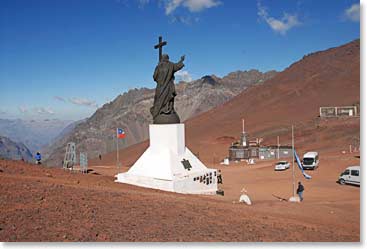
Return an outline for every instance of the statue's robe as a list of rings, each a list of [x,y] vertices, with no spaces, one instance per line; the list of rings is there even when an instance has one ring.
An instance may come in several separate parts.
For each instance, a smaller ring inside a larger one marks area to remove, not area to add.
[[[154,102],[153,106],[150,110],[154,120],[158,115],[162,113],[166,114],[170,114],[175,112],[174,107],[174,98],[176,94],[174,83],[174,73],[178,71],[184,67],[183,62],[173,63],[169,61],[162,61],[156,66],[155,71],[153,76],[154,80],[157,84],[155,92]]]

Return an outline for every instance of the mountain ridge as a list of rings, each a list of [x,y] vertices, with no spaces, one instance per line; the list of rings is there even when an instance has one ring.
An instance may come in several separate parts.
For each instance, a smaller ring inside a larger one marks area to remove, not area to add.
[[[61,138],[46,149],[46,154],[50,155],[47,161],[47,165],[59,165],[65,151],[66,143],[72,141],[76,143],[79,151],[87,152],[89,157],[96,157],[100,154],[104,154],[115,149],[116,145],[114,139],[116,127],[124,128],[127,134],[125,139],[120,142],[120,149],[147,139],[148,135],[148,125],[152,122],[149,110],[152,105],[155,90],[144,87],[139,89],[132,89],[124,93],[119,95],[112,101],[105,104],[83,123],[77,125],[71,133]],[[208,110],[227,101],[235,96],[248,86],[261,83],[277,74],[276,70],[263,73],[257,70],[250,70],[248,71],[237,71],[237,77],[226,77],[221,78],[214,75],[208,76],[189,82],[179,82],[176,86],[177,96],[175,100],[175,107],[182,121]]]
[[[14,160],[23,160],[28,162],[32,162],[32,154],[30,151],[23,143],[19,142],[15,142],[8,138],[3,136],[0,136],[0,158]]]
[[[303,151],[307,149],[325,151],[345,150],[359,138],[360,132],[359,118],[333,119],[320,119],[319,114],[319,106],[337,106],[358,104],[360,100],[360,43],[358,39],[341,46],[313,53],[293,63],[284,70],[262,84],[257,84],[250,86],[230,100],[204,113],[199,114],[185,121],[187,146],[195,153],[200,155],[200,160],[210,164],[228,156],[228,148],[232,142],[218,142],[220,137],[229,137],[238,138],[242,131],[241,120],[245,118],[245,129],[251,138],[264,138],[264,144],[276,145],[278,135],[282,144],[291,144],[291,125],[295,127],[296,147]],[[120,158],[124,159],[124,165],[132,165],[147,147],[150,142],[146,140],[141,143],[120,150]],[[115,164],[115,152],[106,154],[102,161],[91,160],[92,164],[104,165]]]

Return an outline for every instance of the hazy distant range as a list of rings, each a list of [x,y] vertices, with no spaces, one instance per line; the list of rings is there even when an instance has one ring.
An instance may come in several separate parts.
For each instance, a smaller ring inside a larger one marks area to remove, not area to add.
[[[54,141],[59,136],[64,134],[73,129],[75,125],[79,121],[76,122],[69,120],[47,119],[39,120],[6,119],[0,119],[0,135],[8,138],[16,142],[23,143],[33,154]]]

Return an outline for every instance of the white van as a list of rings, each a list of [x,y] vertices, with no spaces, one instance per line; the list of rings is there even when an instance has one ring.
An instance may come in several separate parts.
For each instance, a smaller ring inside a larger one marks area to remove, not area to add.
[[[343,185],[347,183],[350,184],[352,184],[360,186],[360,166],[349,166],[351,167],[347,167],[344,172],[340,174],[338,181],[339,183]]]
[[[304,154],[302,162],[303,169],[314,169],[318,167],[319,161],[319,157],[318,152],[308,152]]]

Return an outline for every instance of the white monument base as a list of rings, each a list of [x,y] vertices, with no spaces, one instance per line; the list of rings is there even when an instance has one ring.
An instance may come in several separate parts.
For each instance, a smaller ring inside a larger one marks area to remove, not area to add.
[[[189,194],[215,194],[217,190],[217,169],[208,169],[185,145],[185,131],[184,124],[163,124],[161,125],[149,125],[150,146],[127,172],[117,174],[115,182],[118,182],[167,191]]]

